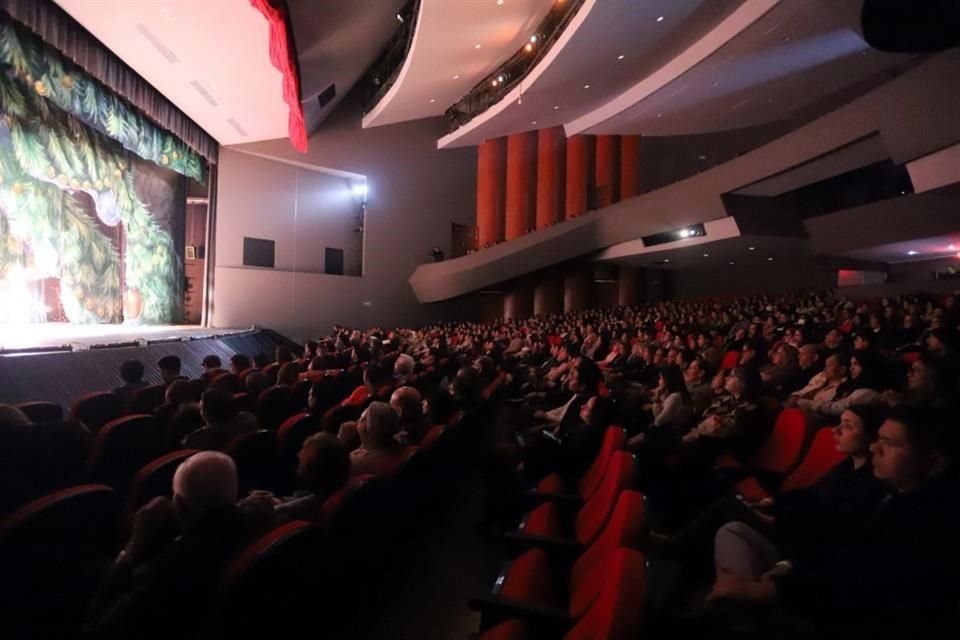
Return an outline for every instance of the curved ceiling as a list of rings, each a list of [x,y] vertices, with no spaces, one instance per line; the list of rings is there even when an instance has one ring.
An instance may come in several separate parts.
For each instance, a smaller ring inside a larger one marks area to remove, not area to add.
[[[847,15],[820,1],[808,0],[780,0],[774,7],[702,61],[664,83],[655,82],[654,76],[645,79],[604,105],[568,123],[567,133],[673,135],[692,134],[758,125],[795,116],[811,109],[827,108],[830,98],[851,89],[863,92],[869,82],[887,79],[910,61],[911,56],[893,55],[871,49],[849,23]]]
[[[220,143],[225,145],[286,137],[289,110],[283,99],[281,74],[269,61],[269,24],[261,13],[247,2],[231,3],[227,11],[222,3],[181,0],[146,2],[134,0],[110,0],[98,2],[83,0],[55,0],[62,8]]]
[[[555,0],[422,0],[411,47],[394,84],[374,108],[363,119],[363,127],[371,127],[441,115],[480,81],[521,48],[553,5]]]
[[[562,125],[603,105],[680,54],[741,5],[745,0],[587,0],[553,47],[528,75],[500,102],[439,141],[439,148],[473,145],[487,139],[519,131]]]

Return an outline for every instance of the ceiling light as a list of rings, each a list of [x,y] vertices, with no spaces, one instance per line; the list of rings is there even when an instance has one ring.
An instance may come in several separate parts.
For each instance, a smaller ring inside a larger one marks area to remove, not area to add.
[[[505,81],[506,77],[504,74],[500,74],[497,78],[500,83],[502,83]]]
[[[663,114],[662,113],[658,113],[656,117],[658,118],[662,118]]]
[[[791,38],[790,36],[786,36],[783,38],[783,42],[788,42],[792,39]]]
[[[533,49],[533,44],[529,43],[528,43],[524,46],[524,50],[528,52],[531,52]]]
[[[396,20],[397,18],[398,22],[403,23],[404,21],[404,20],[403,16],[399,13],[396,14]]]
[[[774,261],[774,258],[773,257],[769,257],[768,256],[767,261]]]
[[[436,102],[435,98],[431,98],[429,101],[430,103],[434,103]]]
[[[585,84],[583,88],[585,89],[589,89],[591,85],[589,84]]]
[[[555,110],[559,110],[559,105],[554,105],[553,109]]]
[[[494,79],[491,84],[492,84],[493,87],[496,87],[498,84],[498,80],[496,79]]]
[[[664,20],[664,16],[659,16],[656,20],[658,23],[663,21]]]
[[[497,0],[496,3],[498,6],[502,6],[504,4],[504,0]]]
[[[663,261],[664,263],[668,263],[671,261],[668,259],[664,259]]]
[[[705,253],[704,252],[703,257],[709,257],[709,253]]]
[[[536,119],[535,121],[534,119],[531,123],[532,125],[536,125],[537,123]]]
[[[707,159],[707,156],[703,154],[699,155],[699,160],[701,160],[702,161]]]
[[[679,231],[679,236],[682,238],[687,238],[690,234],[689,230],[685,229],[683,229]]]
[[[623,54],[619,54],[617,58],[619,60],[623,60],[625,57],[625,55]]]
[[[453,80],[457,80],[461,77],[459,76],[461,75],[457,74],[453,76]]]
[[[756,248],[753,246],[749,246],[748,249],[750,251],[754,251]]]
[[[478,43],[474,45],[475,50],[476,49],[480,49],[482,46],[482,44]]]
[[[734,265],[735,263],[734,261],[730,261],[729,264],[730,265]]]
[[[954,244],[950,244],[948,247],[948,248],[950,251],[954,251],[956,248]]]
[[[913,256],[918,254],[918,251],[914,250],[909,250],[906,255]]]
[[[530,42],[532,43],[536,43],[538,40],[538,36],[539,35],[535,34],[530,37]]]

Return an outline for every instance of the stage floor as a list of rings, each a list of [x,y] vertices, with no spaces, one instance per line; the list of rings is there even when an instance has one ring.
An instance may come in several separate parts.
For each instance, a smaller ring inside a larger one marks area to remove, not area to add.
[[[0,352],[14,350],[19,352],[68,346],[76,350],[98,345],[121,344],[142,340],[151,341],[174,339],[193,339],[201,337],[227,336],[249,331],[250,327],[239,329],[208,328],[195,325],[165,325],[143,326],[105,325],[77,325],[66,323],[37,323],[35,324],[0,324]]]

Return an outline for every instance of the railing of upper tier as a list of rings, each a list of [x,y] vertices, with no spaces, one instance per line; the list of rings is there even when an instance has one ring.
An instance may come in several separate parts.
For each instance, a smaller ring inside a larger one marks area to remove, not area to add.
[[[506,95],[524,78],[554,45],[569,23],[586,0],[557,0],[548,12],[528,41],[517,52],[490,74],[483,79],[455,104],[448,108],[445,114],[448,132],[454,131],[501,100]]]
[[[371,111],[387,93],[394,83],[408,55],[416,28],[421,0],[409,0],[397,14],[399,26],[387,45],[383,53],[377,61],[373,64],[363,80],[366,92],[363,111],[364,116]]]

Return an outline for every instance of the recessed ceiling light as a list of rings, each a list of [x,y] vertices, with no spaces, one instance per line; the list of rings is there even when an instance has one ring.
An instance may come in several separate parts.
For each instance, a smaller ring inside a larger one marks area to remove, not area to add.
[[[482,46],[482,44],[478,43],[474,45],[475,50],[476,49],[480,49]]]
[[[788,42],[792,39],[791,38],[790,36],[786,36],[783,38],[783,42]]]
[[[730,261],[729,264],[730,265],[734,265],[735,263],[734,261]]]
[[[431,98],[429,101],[430,103],[434,103],[436,102],[435,98]]]
[[[754,251],[755,249],[755,247],[753,246],[749,246],[748,249],[750,251]]]
[[[956,249],[955,245],[954,244],[950,244],[948,247],[948,249],[952,251]]]
[[[496,4],[499,6],[501,6],[504,4],[504,0],[496,0]]]
[[[457,74],[453,76],[453,80],[457,80],[461,77],[459,76],[461,75]]]
[[[918,254],[918,251],[914,250],[909,250],[906,255],[913,256]]]
[[[705,253],[704,252],[703,257],[709,257],[709,253]]]
[[[668,259],[664,259],[663,261],[664,263],[668,263],[671,261]]]
[[[399,13],[397,13],[396,16],[397,21],[401,23],[405,22],[403,16]]]
[[[531,123],[532,125],[536,125],[537,123],[536,119],[535,121],[534,119]]]
[[[658,23],[663,21],[664,20],[664,16],[659,16],[656,20]]]
[[[583,88],[585,89],[589,89],[591,85],[589,84],[585,84]]]
[[[701,160],[702,161],[707,159],[707,156],[703,154],[699,155],[699,160]]]
[[[524,46],[524,50],[528,52],[530,52],[534,49],[533,44],[529,43],[528,43]]]
[[[658,113],[656,117],[658,118],[662,118],[663,114],[662,113]]]
[[[560,108],[559,105],[554,105],[553,109],[556,110],[558,110]]]
[[[769,257],[768,256],[767,261],[774,261],[774,258],[773,257]]]
[[[538,40],[538,36],[537,34],[533,34],[529,39],[531,43],[536,43]]]
[[[617,58],[619,60],[623,60],[625,57],[625,55],[623,54],[619,54]]]

